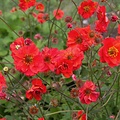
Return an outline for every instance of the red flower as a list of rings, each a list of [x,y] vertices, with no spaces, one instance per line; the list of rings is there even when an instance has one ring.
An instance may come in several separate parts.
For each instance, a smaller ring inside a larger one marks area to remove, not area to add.
[[[79,110],[77,114],[77,118],[80,120],[87,120],[87,117],[83,110]]]
[[[85,51],[89,49],[88,48],[92,45],[90,44],[94,42],[91,42],[91,39],[89,39],[87,34],[89,33],[84,30],[87,28],[76,28],[72,30],[68,33],[67,44],[68,47],[76,46],[76,44],[81,51]]]
[[[80,15],[85,19],[86,19],[92,16],[96,10],[97,4],[99,3],[95,2],[91,1],[93,0],[89,0],[87,1],[83,1],[78,8],[78,14]]]
[[[0,120],[8,120],[5,118],[0,118]]]
[[[41,71],[41,65],[40,60],[42,63],[42,58],[38,48],[34,45],[29,45],[31,46],[24,46],[16,52],[14,57],[12,58],[14,58],[14,62],[16,69],[28,76],[32,76],[36,74],[40,71]]]
[[[60,53],[59,52],[57,48],[51,48],[45,47],[42,51],[43,65],[42,63],[43,68],[42,66],[42,72],[47,72],[51,70],[52,71],[56,70],[55,69],[55,65],[56,59],[55,60],[56,56]]]
[[[21,10],[25,11],[29,8],[35,5],[36,1],[37,0],[19,0],[19,6]]]
[[[73,70],[75,70],[79,69],[82,63],[82,61],[84,57],[84,55],[82,51],[79,51],[81,50],[77,47],[76,46],[72,47],[68,47],[67,49],[61,51],[61,55],[60,56],[64,59],[72,62],[73,65],[71,66],[73,66]],[[78,55],[78,53],[79,53],[79,54]]]
[[[33,97],[34,98],[38,101],[40,101],[43,93],[44,95],[46,92],[46,87],[42,82],[42,80],[35,78],[32,80],[32,86],[26,93],[26,99],[27,97],[30,101]]]
[[[100,93],[95,91],[96,89],[96,88],[95,84],[91,81],[89,81],[87,80],[84,84],[79,90],[79,97],[80,101],[84,104],[90,104],[92,102],[96,102],[98,98]]]
[[[70,78],[73,73],[73,66],[72,61],[66,60],[65,60],[61,58],[61,59],[58,60],[56,64],[56,71],[55,69],[56,74],[63,74],[66,78]]]
[[[39,2],[38,4],[37,2],[36,9],[37,10],[41,12],[45,12],[44,11],[45,8],[43,4]]]
[[[118,34],[120,34],[120,24],[118,24]]]
[[[100,61],[106,63],[104,62],[109,63],[107,64],[111,67],[118,66],[120,63],[120,39],[118,38],[117,40],[113,38],[107,38],[103,40],[103,45],[100,49],[98,53],[100,57]]]
[[[12,51],[12,55],[13,57],[18,50],[19,49],[24,46],[24,38],[23,37],[19,37],[21,38],[17,38],[10,46],[10,50]]]
[[[0,17],[2,14],[2,10],[0,10]]]
[[[98,20],[104,20],[106,16],[105,13],[106,15],[106,7],[104,6],[99,6],[97,10],[97,16]]]
[[[53,12],[53,14],[56,19],[57,20],[63,19],[61,18],[65,15],[64,14],[63,10],[59,9],[60,10],[55,9]]]
[[[0,99],[5,99],[6,95],[5,91],[6,87],[7,87],[5,78],[4,77],[0,71]]]
[[[95,23],[95,30],[99,32],[106,32],[107,30],[108,24],[109,26],[109,21],[106,15],[106,10],[105,6],[99,6],[97,11],[97,15],[98,19]]]
[[[38,118],[38,120],[44,120],[43,116],[42,118]]]
[[[46,22],[46,15],[49,15],[44,13],[39,13],[36,18],[37,18],[37,21],[42,24],[45,22]]]
[[[21,37],[17,38],[10,46],[10,49],[12,53],[12,57],[14,57],[17,52],[24,46],[36,45],[32,42],[32,40],[28,38],[24,39],[23,37]]]
[[[98,20],[96,21],[95,24],[95,30],[99,32],[106,32],[107,30],[108,24],[109,26],[109,21],[107,17],[105,17],[105,20],[100,20],[102,21]]]

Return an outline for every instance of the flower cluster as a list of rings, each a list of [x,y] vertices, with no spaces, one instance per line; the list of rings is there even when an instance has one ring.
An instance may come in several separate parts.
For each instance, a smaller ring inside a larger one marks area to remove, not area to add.
[[[115,84],[115,89],[119,89],[119,85],[117,86],[115,82],[117,81],[119,74],[119,68],[113,70],[114,74],[112,76],[112,68],[120,65],[120,23],[119,12],[111,13],[110,17],[108,12],[107,14],[107,9],[104,3],[101,6],[101,2],[105,2],[107,0],[102,0],[98,2],[94,0],[85,0],[81,1],[78,5],[72,0],[72,4],[77,8],[76,12],[74,16],[66,16],[65,9],[61,9],[63,0],[56,1],[59,3],[57,8],[47,7],[51,4],[50,0],[42,1],[38,2],[38,0],[18,0],[18,4],[19,8],[24,14],[26,18],[22,18],[25,22],[29,21],[29,27],[25,27],[30,31],[24,32],[20,30],[17,35],[17,32],[13,31],[18,37],[10,44],[10,52],[7,54],[12,56],[14,68],[11,67],[11,63],[9,60],[1,58],[1,64],[4,68],[3,71],[10,81],[11,85],[10,88],[15,92],[13,93],[9,92],[9,88],[7,92],[6,90],[7,86],[5,78],[0,71],[0,100],[5,99],[12,102],[16,105],[14,100],[18,100],[19,104],[28,102],[30,104],[24,104],[25,108],[24,113],[27,119],[32,119],[44,120],[48,118],[53,119],[51,115],[58,113],[62,115],[65,113],[61,110],[64,110],[68,112],[72,110],[66,110],[69,109],[72,102],[76,102],[72,107],[73,111],[72,118],[74,120],[86,120],[90,117],[91,120],[93,118],[90,116],[97,116],[93,114],[88,115],[100,102],[100,109],[105,106],[107,114],[108,114],[107,108],[108,100],[112,99],[116,101],[115,106],[117,110],[116,106],[119,101],[119,94],[118,90],[111,90]],[[20,72],[20,77],[23,75],[20,82],[13,80],[16,76],[12,73],[12,69],[19,72],[17,74]],[[111,34],[112,30],[110,30],[107,35],[107,31],[111,28],[110,23],[117,25],[112,29],[117,28],[117,33],[114,35]],[[22,94],[21,86],[27,91],[24,91],[25,95],[20,95],[16,96],[19,90],[19,86],[20,85],[20,91]],[[11,15],[18,12],[17,5],[10,10]],[[5,12],[0,10],[0,18],[6,25],[12,29],[2,18]],[[108,94],[106,87],[101,89],[102,84],[107,85],[111,84],[108,90],[113,91]],[[48,114],[48,112],[55,111],[51,109],[52,107],[56,108],[59,107],[60,111],[54,113]],[[104,77],[101,81],[102,76],[103,78],[105,72],[107,77],[111,81],[103,83]],[[112,113],[110,117],[113,119],[118,117],[113,114],[115,112],[110,112]],[[29,79],[29,83],[28,81],[22,84],[22,79]],[[42,98],[45,93],[47,94],[43,103]],[[65,104],[63,103],[67,101],[68,107],[63,108]],[[116,92],[117,97],[113,98],[112,94]],[[45,35],[42,30],[45,24]],[[96,102],[96,104],[88,108],[88,106]],[[107,1],[106,3],[112,8],[111,4]],[[3,114],[1,120],[6,120]],[[4,64],[8,64],[10,68],[4,66]],[[30,37],[32,38],[27,38],[29,35],[27,32],[30,32]],[[40,116],[33,116],[41,113]],[[37,20],[36,24],[32,23]],[[78,17],[80,21],[77,23]],[[65,26],[65,30],[61,28]],[[33,37],[34,30],[36,32]],[[46,110],[46,113],[41,111]],[[28,82],[27,87],[25,84]],[[89,19],[92,17],[93,15],[93,19]],[[59,39],[63,39],[60,42]],[[112,77],[115,75],[116,73],[116,77]],[[24,100],[24,96],[27,98]],[[16,82],[19,84],[15,85]],[[76,105],[77,103],[81,106]],[[75,111],[73,108],[75,106]],[[14,17],[11,19],[15,19]],[[58,95],[55,93],[59,93]],[[59,96],[58,98],[55,96]],[[22,107],[19,109],[23,109]],[[26,111],[28,112],[26,115]]]

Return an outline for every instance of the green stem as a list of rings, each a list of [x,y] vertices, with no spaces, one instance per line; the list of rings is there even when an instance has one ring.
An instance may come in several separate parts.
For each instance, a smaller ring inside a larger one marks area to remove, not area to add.
[[[52,31],[54,24],[55,20],[55,16],[54,18],[50,29],[50,31],[48,39],[48,47],[50,47],[50,39]],[[57,14],[62,2],[62,0],[60,0],[59,6],[58,6],[56,14],[57,16]]]
[[[0,17],[0,20],[8,26],[10,30],[14,32],[16,35],[16,36],[20,37],[18,33],[14,31],[11,27],[5,20]]]

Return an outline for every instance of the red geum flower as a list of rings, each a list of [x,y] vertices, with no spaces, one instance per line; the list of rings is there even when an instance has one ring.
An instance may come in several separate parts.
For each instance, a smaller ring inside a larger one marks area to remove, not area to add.
[[[0,17],[2,14],[2,10],[0,10]]]
[[[86,19],[92,16],[96,10],[97,6],[98,3],[96,2],[91,1],[93,0],[89,0],[87,1],[83,1],[78,7],[78,14],[80,15],[85,19]]]
[[[68,60],[66,60],[61,57],[61,58],[58,59],[56,63],[56,67],[55,72],[57,74],[63,74],[66,78],[70,78],[73,73],[73,62]]]
[[[44,12],[45,8],[43,4],[40,2],[36,4],[36,10],[41,11],[39,12]]]
[[[8,120],[5,118],[0,118],[0,120]]]
[[[44,120],[43,116],[42,118],[38,118],[38,120]]]
[[[10,46],[10,50],[12,51],[12,54],[14,54],[18,51],[17,50],[24,46],[24,38],[22,37],[17,38]]]
[[[41,13],[37,14],[37,18],[36,16],[38,22],[42,24],[45,22],[46,22],[47,19],[45,18],[49,16],[48,15],[47,13]]]
[[[106,15],[106,7],[104,6],[99,6],[97,10],[97,16],[98,20],[104,20],[106,16],[105,13]]]
[[[102,33],[107,31],[107,28],[109,24],[109,21],[107,17],[106,16],[104,20],[97,20],[95,23],[95,30],[99,32],[103,32]]]
[[[107,30],[108,24],[109,26],[109,21],[106,15],[106,7],[104,6],[99,6],[97,12],[97,16],[98,20],[96,21],[95,22],[95,30],[99,32],[106,32]]]
[[[96,102],[100,94],[101,93],[94,91],[96,90],[96,86],[95,85],[92,81],[87,80],[81,88],[80,86],[79,93],[79,98],[81,102],[81,103],[86,104],[90,104],[92,102]]]
[[[43,64],[42,65],[42,72],[47,72],[51,70],[52,71],[56,70],[55,69],[55,65],[56,59],[55,61],[56,56],[60,53],[59,52],[57,48],[51,48],[45,47],[42,51]]]
[[[63,19],[62,18],[64,15],[64,11],[60,9],[55,9],[53,12],[53,14],[56,19],[57,20]]]
[[[10,49],[12,53],[12,56],[13,58],[18,51],[20,49],[24,46],[32,45],[36,45],[32,42],[32,40],[28,38],[24,39],[25,38],[21,37],[17,38],[10,46]]]
[[[16,52],[13,58],[14,58],[14,62],[16,69],[28,76],[32,76],[36,74],[40,71],[41,71],[42,59],[42,57],[38,48],[33,44],[33,45],[24,46]]]
[[[4,77],[0,71],[0,99],[5,99],[6,95],[5,90],[7,88],[6,81]]]
[[[37,0],[19,0],[19,6],[22,11],[25,11],[31,7],[35,5],[36,1]]]
[[[92,45],[88,44],[92,42],[89,42],[92,40],[88,38],[88,36],[85,31],[86,28],[76,28],[74,29],[69,32],[68,31],[67,45],[69,47],[76,46],[76,44],[81,51],[85,51],[89,49],[88,48]]]
[[[83,110],[79,110],[77,113],[77,118],[80,120],[87,120],[87,116],[85,112]]]
[[[109,66],[112,67],[118,66],[120,63],[120,41],[119,37],[117,40],[114,38],[105,38],[102,43],[103,43],[103,46],[100,48],[98,53],[100,57],[100,61],[104,63],[108,63]]]
[[[26,92],[26,98],[28,98],[30,100],[34,98],[38,101],[40,101],[42,98],[42,94],[45,94],[47,90],[46,87],[42,82],[42,80],[35,78],[32,80],[32,87],[27,91]]]
[[[72,62],[73,70],[75,70],[79,69],[82,63],[82,61],[84,57],[84,55],[82,51],[76,46],[72,47],[68,47],[67,49],[61,51],[61,55],[60,56],[64,59]],[[78,55],[78,53],[79,53],[79,54]]]

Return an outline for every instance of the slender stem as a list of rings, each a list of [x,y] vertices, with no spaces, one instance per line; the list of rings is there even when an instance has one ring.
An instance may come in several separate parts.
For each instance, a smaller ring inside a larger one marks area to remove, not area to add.
[[[16,36],[20,37],[18,33],[14,31],[11,27],[4,19],[0,17],[0,20],[8,26],[10,30],[14,32],[16,35]]]
[[[50,29],[50,31],[48,39],[48,47],[50,47],[50,38],[54,24],[55,20],[55,16],[54,18]],[[60,0],[60,2],[56,12],[56,16],[57,14],[62,2],[62,0]]]
[[[68,112],[72,112],[73,111],[77,112],[79,110],[66,110],[62,111],[59,111],[52,113],[44,115],[46,116],[50,116],[56,114]]]
[[[82,18],[81,20],[80,14],[79,16],[81,27],[83,27]],[[71,0],[75,6],[76,8],[77,10],[78,8],[75,2],[73,1],[75,0]]]
[[[45,116],[42,111],[40,107],[39,108],[41,114],[44,118],[46,120]]]

